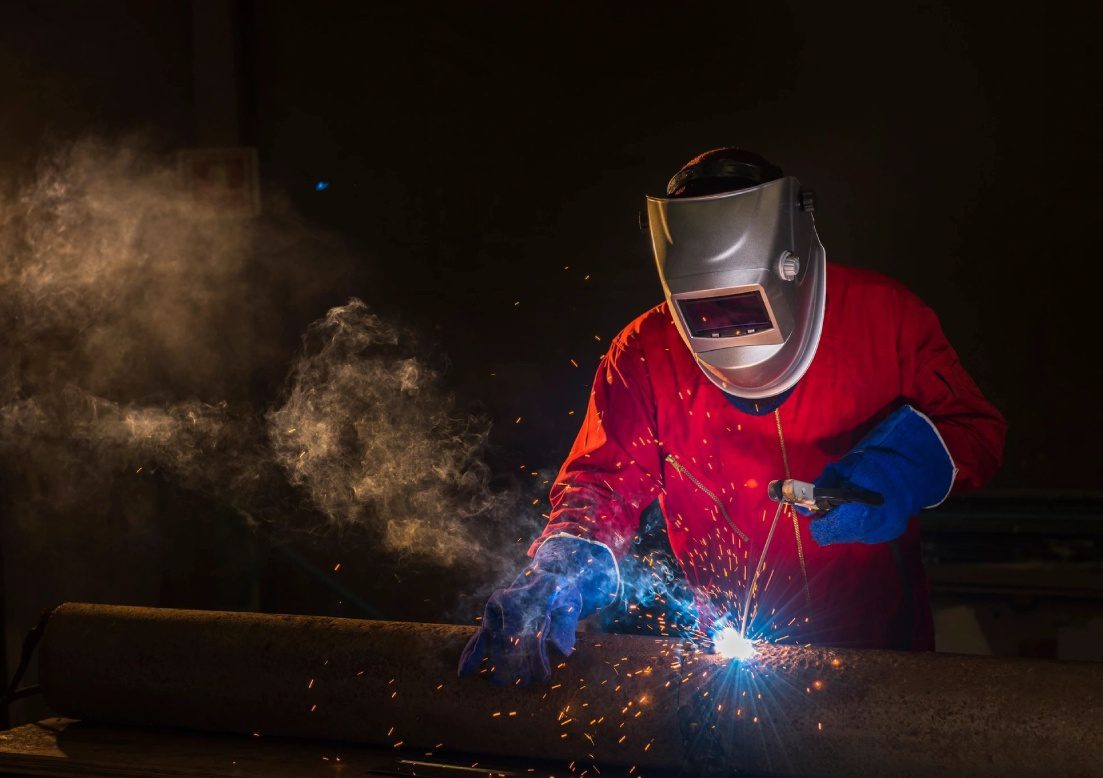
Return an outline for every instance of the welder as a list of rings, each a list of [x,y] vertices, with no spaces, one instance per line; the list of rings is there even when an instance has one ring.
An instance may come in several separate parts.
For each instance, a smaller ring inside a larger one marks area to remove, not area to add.
[[[581,430],[550,491],[550,522],[530,550],[531,562],[509,587],[494,592],[459,665],[464,676],[485,667],[497,684],[547,679],[554,660],[549,644],[565,655],[573,650],[578,620],[615,601],[620,587],[618,559],[630,551],[642,510],[658,499],[672,549],[695,593],[702,631],[718,623],[734,623],[747,638],[848,647],[933,650],[933,627],[920,551],[918,512],[941,503],[952,492],[980,487],[1001,463],[1006,424],[965,370],[931,309],[901,284],[875,272],[828,262],[814,223],[815,194],[765,158],[744,149],[722,148],[699,154],[670,179],[665,196],[647,198],[647,221],[665,300],[630,323],[612,342],[597,371]],[[844,502],[823,511],[797,510],[770,502],[767,485],[782,478],[812,481],[815,487],[877,495],[877,500]]]

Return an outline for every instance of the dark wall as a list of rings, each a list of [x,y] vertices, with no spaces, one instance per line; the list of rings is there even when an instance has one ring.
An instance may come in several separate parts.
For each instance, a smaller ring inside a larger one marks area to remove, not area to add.
[[[95,134],[108,136],[139,131],[149,132],[166,144],[191,144],[194,134],[191,52],[191,7],[186,0],[151,3],[138,1],[98,3],[14,1],[0,6],[0,84],[4,97],[0,105],[0,185],[10,188],[48,147],[71,138]]]
[[[1099,26],[1097,5],[1047,18],[1028,6],[919,3],[843,11],[822,3],[571,4],[234,3],[240,26],[241,141],[259,146],[265,187],[287,191],[306,216],[348,238],[363,258],[361,269],[334,286],[327,303],[354,295],[421,328],[451,362],[450,379],[468,403],[482,401],[501,423],[495,438],[513,457],[555,464],[572,439],[595,361],[611,335],[661,297],[645,241],[635,226],[643,192],[656,192],[684,160],[701,149],[732,142],[760,150],[818,190],[818,223],[830,259],[885,271],[907,283],[934,307],[968,368],[1011,423],[1007,462],[995,485],[1045,489],[1098,487],[1103,481],[1093,442],[1101,427],[1093,404],[1100,376],[1089,231],[1101,198],[1087,164],[1094,152],[1101,89],[1082,31]],[[193,112],[193,22],[206,18],[187,2],[7,3],[0,28],[1,158],[8,184],[51,142],[88,133],[150,132],[168,148],[192,143],[213,120]],[[283,324],[289,350],[315,310],[295,310]],[[261,383],[274,388],[283,369],[276,359]]]
[[[819,3],[576,4],[424,3],[302,6],[261,2],[253,6],[257,142],[268,183],[290,189],[299,207],[362,246],[370,279],[333,292],[334,300],[355,293],[434,333],[453,362],[452,378],[469,399],[483,398],[501,423],[496,438],[524,459],[561,457],[573,436],[595,360],[611,334],[662,298],[645,241],[634,226],[644,192],[656,192],[684,160],[703,148],[738,143],[761,151],[818,190],[818,226],[831,260],[883,270],[905,282],[933,306],[966,365],[1011,423],[1007,462],[995,485],[1044,489],[1096,488],[1103,482],[1093,440],[1101,427],[1092,407],[1101,370],[1089,283],[1096,263],[1082,254],[1099,193],[1083,165],[1092,145],[1100,90],[1086,51],[1070,41],[1099,15],[1050,19],[1014,3],[991,9],[920,2],[850,11]],[[331,182],[329,190],[314,192],[317,179]]]

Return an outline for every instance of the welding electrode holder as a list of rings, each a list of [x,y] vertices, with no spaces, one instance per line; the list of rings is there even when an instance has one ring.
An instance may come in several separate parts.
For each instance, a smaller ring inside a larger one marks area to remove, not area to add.
[[[878,506],[884,504],[884,497],[879,493],[853,486],[834,488],[816,487],[814,484],[793,479],[771,481],[768,485],[767,492],[772,501],[802,507],[809,510],[825,512],[844,504],[855,503]]]

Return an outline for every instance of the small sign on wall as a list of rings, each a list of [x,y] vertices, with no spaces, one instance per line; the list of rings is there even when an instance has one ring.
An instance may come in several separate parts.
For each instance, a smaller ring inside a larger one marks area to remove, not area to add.
[[[225,213],[240,216],[259,216],[261,207],[256,148],[248,147],[234,148],[205,148],[184,150],[177,153],[181,185],[198,200],[212,204]]]

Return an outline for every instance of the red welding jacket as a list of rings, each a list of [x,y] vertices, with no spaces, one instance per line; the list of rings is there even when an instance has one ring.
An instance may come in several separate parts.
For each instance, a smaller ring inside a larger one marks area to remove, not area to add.
[[[666,302],[641,315],[616,337],[598,368],[582,428],[552,488],[550,521],[540,539],[562,532],[600,540],[620,555],[631,552],[642,509],[658,497],[672,549],[696,592],[721,611],[738,614],[776,511],[766,492],[768,481],[788,476],[811,482],[828,463],[842,457],[874,426],[906,402],[934,421],[958,468],[954,491],[980,487],[1001,463],[1006,424],[999,412],[987,402],[943,334],[935,314],[901,284],[876,273],[828,264],[825,322],[815,360],[776,414],[757,416],[739,411],[704,375],[674,326]],[[807,519],[781,513],[752,604],[754,630],[780,641],[869,648],[933,648],[933,630],[916,518],[894,543],[818,545],[810,536]],[[785,472],[781,435],[791,471]],[[807,575],[807,591],[799,558],[803,556]]]

